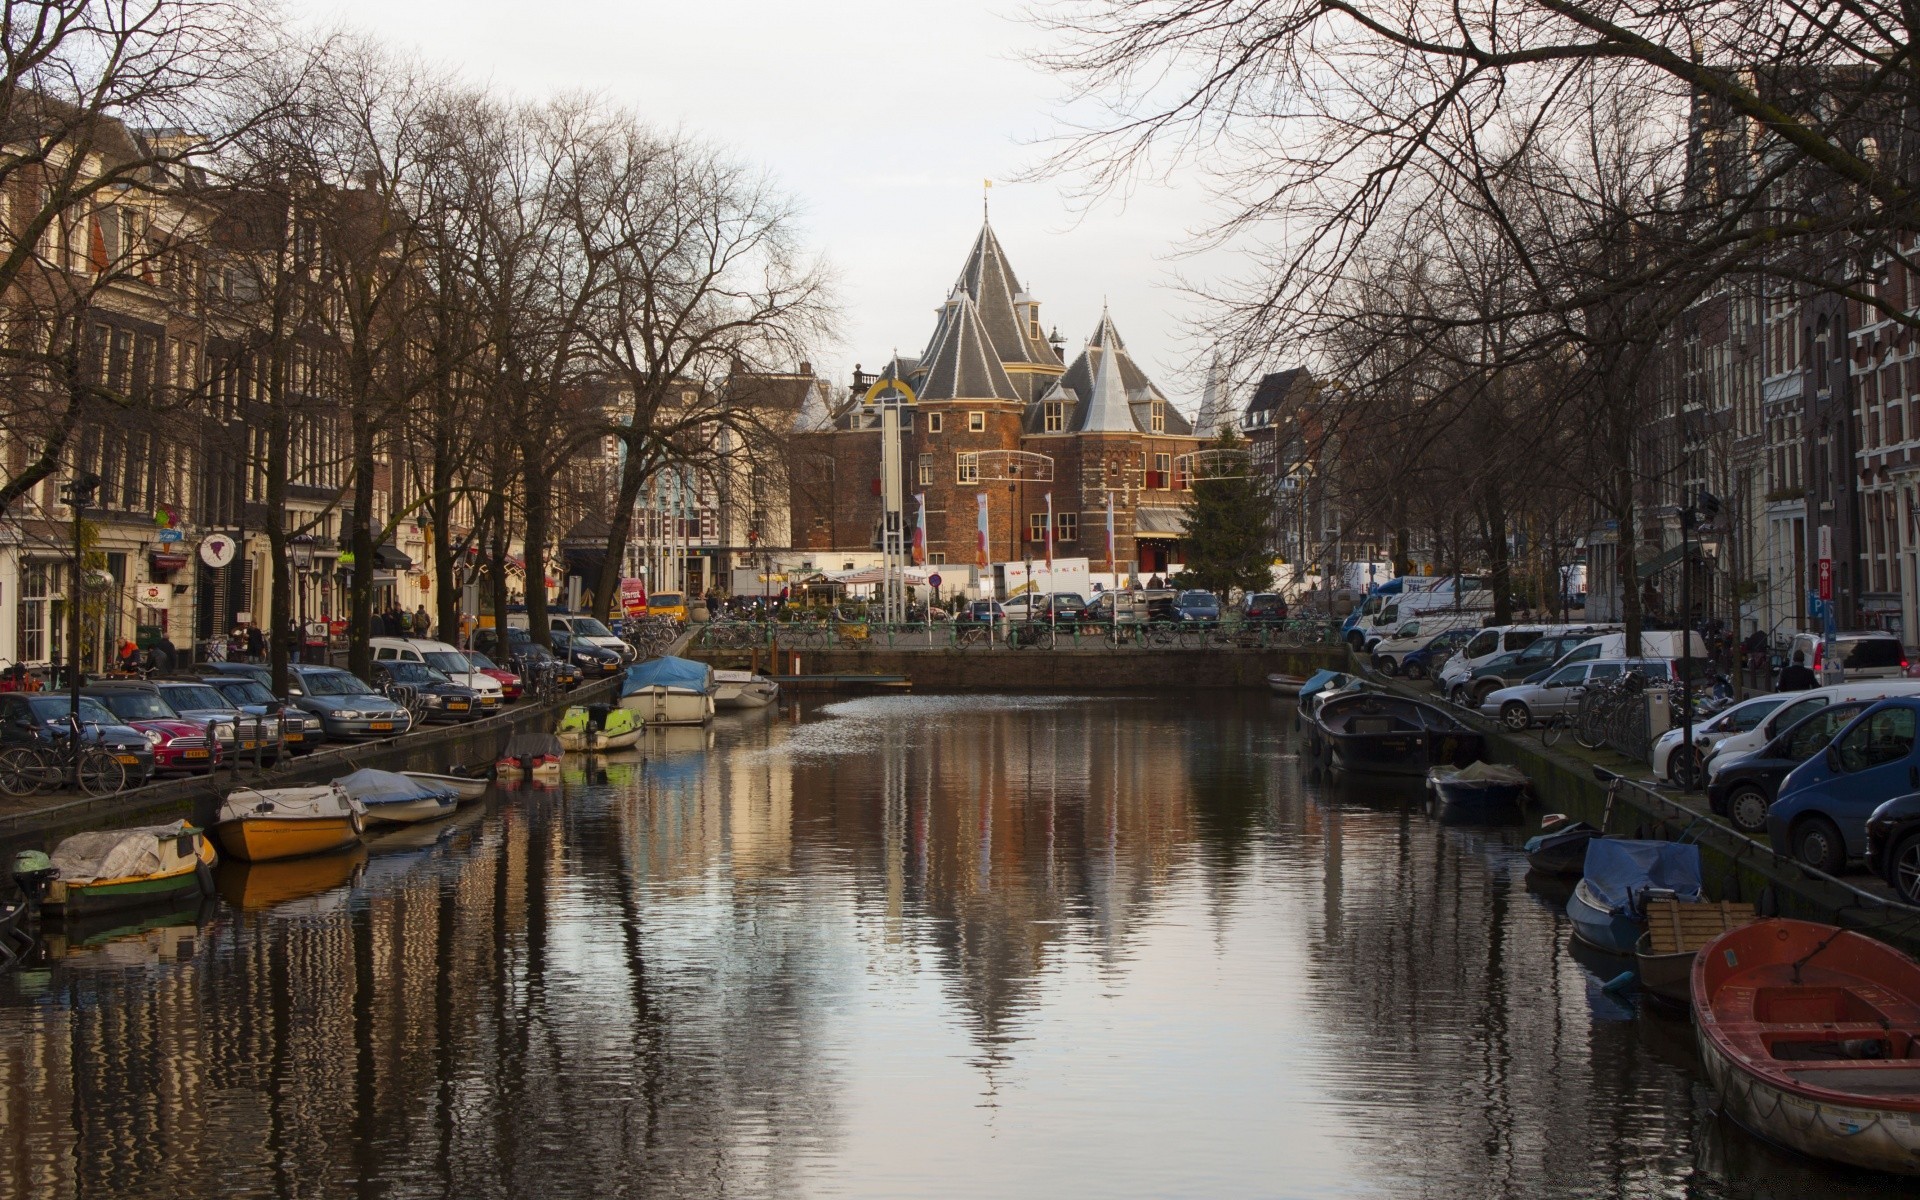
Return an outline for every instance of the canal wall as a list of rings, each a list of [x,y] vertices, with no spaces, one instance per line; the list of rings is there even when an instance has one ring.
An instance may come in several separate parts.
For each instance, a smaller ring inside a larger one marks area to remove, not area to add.
[[[466,724],[429,726],[398,738],[329,745],[310,754],[290,758],[264,769],[164,780],[107,797],[55,797],[42,806],[0,815],[0,863],[8,862],[17,849],[49,846],[68,834],[92,828],[154,824],[180,819],[209,823],[224,795],[236,787],[280,787],[329,781],[362,768],[441,771],[458,764],[490,766],[513,734],[553,728],[558,713],[573,704],[605,702],[613,696],[618,677],[590,684],[542,702],[524,700],[495,715]]]
[[[1165,691],[1179,689],[1266,689],[1266,676],[1277,673],[1305,676],[1322,669],[1345,669],[1346,651],[1334,647],[1186,649],[1114,648],[1007,650],[1003,648],[837,648],[783,652],[771,663],[765,652],[693,649],[687,655],[722,669],[773,670],[780,674],[905,676],[916,690],[957,691]]]

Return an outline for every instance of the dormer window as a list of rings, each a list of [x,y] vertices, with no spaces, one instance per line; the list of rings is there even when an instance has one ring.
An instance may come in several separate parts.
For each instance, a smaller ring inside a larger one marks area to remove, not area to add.
[[[1060,401],[1051,401],[1043,403],[1043,432],[1062,432],[1065,428],[1065,403]]]
[[[1166,423],[1164,402],[1156,400],[1152,402],[1150,412],[1150,427],[1152,432],[1159,433],[1165,432]]]

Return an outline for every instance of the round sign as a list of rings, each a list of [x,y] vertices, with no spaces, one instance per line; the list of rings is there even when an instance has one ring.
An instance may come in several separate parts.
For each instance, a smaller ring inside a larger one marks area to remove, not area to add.
[[[928,583],[930,587],[937,589],[942,585],[942,577],[937,573],[929,574]]]
[[[214,534],[204,539],[199,546],[199,556],[206,565],[214,569],[224,568],[232,562],[237,552],[237,540],[230,535]]]

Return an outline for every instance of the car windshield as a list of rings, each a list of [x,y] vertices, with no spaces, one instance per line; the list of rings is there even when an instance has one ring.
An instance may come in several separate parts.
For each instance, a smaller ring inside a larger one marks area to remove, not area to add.
[[[176,711],[205,710],[227,710],[233,707],[214,687],[206,685],[166,685],[160,690],[163,697]]]
[[[43,720],[63,720],[73,711],[69,695],[44,695],[34,697],[28,701],[33,715]],[[91,697],[81,696],[78,713],[82,722],[100,724],[119,724],[114,714]]]
[[[357,678],[343,671],[326,670],[304,674],[303,680],[309,693],[316,696],[350,696],[375,694],[369,686]]]
[[[1182,604],[1199,605],[1212,605],[1217,602],[1211,593],[1203,591],[1188,591],[1180,594],[1178,602]]]
[[[229,702],[239,705],[265,705],[273,703],[275,698],[267,688],[252,680],[239,680],[216,685]]]
[[[425,662],[439,671],[447,674],[460,673],[467,673],[474,669],[469,663],[466,657],[456,652],[448,651],[433,651],[424,653]]]
[[[175,718],[177,714],[157,696],[148,692],[115,692],[95,697],[116,716],[123,720],[159,720]]]
[[[467,659],[472,665],[472,669],[483,671],[501,669],[488,656],[477,651],[467,653]]]
[[[391,662],[384,664],[387,677],[402,683],[435,683],[443,681],[446,677],[422,663],[402,662]]]
[[[615,636],[610,629],[596,619],[588,617],[576,617],[568,619],[568,624],[573,634],[584,637],[611,637]]]

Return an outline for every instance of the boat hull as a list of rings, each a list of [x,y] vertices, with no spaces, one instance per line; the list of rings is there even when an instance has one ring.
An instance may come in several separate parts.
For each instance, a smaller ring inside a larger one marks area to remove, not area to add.
[[[432,787],[453,791],[457,801],[462,803],[482,798],[493,781],[488,778],[479,778],[422,772],[400,772],[405,776]]]
[[[630,748],[638,743],[644,732],[644,727],[636,725],[633,729],[613,734],[602,732],[585,733],[572,731],[562,732],[556,735],[559,739],[562,749],[571,752],[592,750],[598,752],[612,751]]]
[[[1890,1120],[1888,1111],[1868,1106],[1838,1104],[1801,1095],[1773,1084],[1743,1069],[1700,1025],[1695,1035],[1709,1082],[1720,1099],[1720,1110],[1753,1135],[1808,1156],[1877,1171],[1920,1177],[1920,1120]]]
[[[778,686],[769,681],[735,685],[720,684],[713,698],[715,709],[748,710],[766,707],[778,697]]]
[[[437,796],[387,803],[366,805],[366,822],[370,825],[390,825],[409,824],[439,819],[450,815],[457,809],[457,800],[451,796]]]
[[[620,699],[620,707],[634,713],[646,724],[703,724],[713,716],[714,699],[710,694],[668,688],[650,687],[638,690]]]
[[[1654,953],[1649,947],[1649,936],[1643,933],[1636,942],[1634,954],[1638,978],[1643,989],[1656,996],[1683,1007],[1690,1004],[1690,976],[1697,951],[1685,951],[1669,953]]]
[[[1434,779],[1430,774],[1429,783],[1437,804],[1439,818],[1446,823],[1511,823],[1520,819],[1524,812],[1525,784],[1493,783],[1471,784]]]
[[[335,817],[299,817],[251,816],[224,822],[216,826],[214,831],[222,850],[231,857],[248,862],[265,862],[331,852],[352,845],[360,839],[359,823],[349,814]]]
[[[1538,835],[1526,843],[1525,852],[1532,869],[1547,875],[1576,878],[1583,875],[1587,846],[1590,841],[1602,835],[1598,829],[1586,827]]]
[[[1583,878],[1568,901],[1566,910],[1576,936],[1595,948],[1615,955],[1630,956],[1644,928],[1644,923],[1628,913],[1612,911],[1593,899]]]
[[[211,893],[211,861],[204,860],[168,873],[125,880],[113,880],[78,884],[54,881],[43,903],[44,910],[65,920],[74,920],[95,915],[179,902]]]

